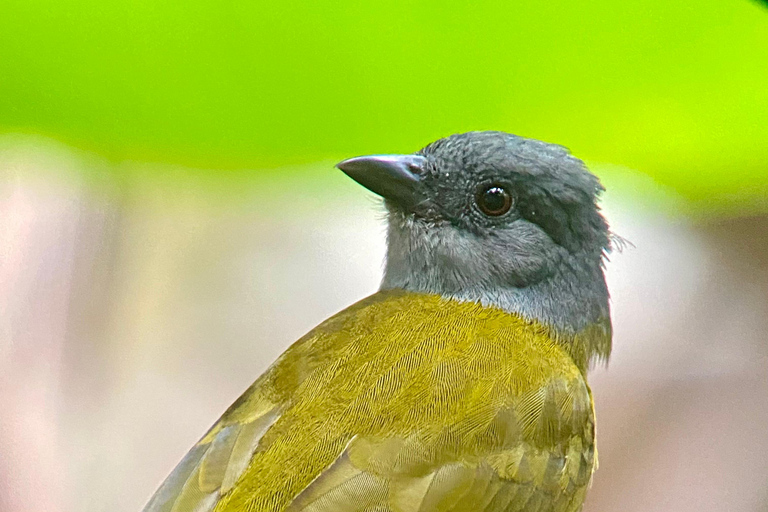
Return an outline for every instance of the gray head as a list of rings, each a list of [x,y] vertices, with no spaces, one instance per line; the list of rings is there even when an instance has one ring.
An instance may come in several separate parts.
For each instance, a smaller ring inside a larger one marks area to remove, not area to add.
[[[595,201],[603,189],[596,177],[563,147],[499,132],[462,133],[438,140],[413,155],[386,155],[352,158],[337,166],[364,186],[384,197],[389,214],[388,249],[382,289],[397,288],[418,292],[435,293],[448,297],[495,306],[546,325],[569,344],[583,332],[589,338],[599,337],[578,350],[587,350],[586,359],[596,356],[607,357],[610,350],[610,325],[608,295],[603,273],[603,258],[610,248],[610,230]]]

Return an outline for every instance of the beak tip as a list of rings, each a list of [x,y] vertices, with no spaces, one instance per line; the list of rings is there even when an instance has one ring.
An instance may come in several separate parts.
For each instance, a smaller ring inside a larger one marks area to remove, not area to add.
[[[348,174],[350,171],[354,170],[354,161],[361,157],[354,157],[356,158],[351,158],[343,160],[337,163],[336,163],[334,167]]]
[[[414,198],[419,195],[418,186],[420,179],[420,172],[424,163],[424,158],[416,155],[370,155],[350,158],[337,163],[335,167],[360,184],[371,191],[387,199],[406,204],[414,203]]]

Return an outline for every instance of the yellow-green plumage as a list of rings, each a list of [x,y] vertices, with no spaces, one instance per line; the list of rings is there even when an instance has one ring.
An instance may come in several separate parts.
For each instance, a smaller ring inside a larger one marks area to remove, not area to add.
[[[594,412],[585,377],[588,364],[611,353],[610,311],[602,264],[610,245],[609,229],[597,206],[600,182],[563,148],[498,132],[470,132],[435,141],[414,155],[378,155],[348,159],[337,166],[362,185],[385,197],[388,210],[387,256],[381,291],[331,318],[293,345],[226,413],[180,463],[151,500],[144,512],[346,512],[579,511],[595,464]]]
[[[289,348],[217,422],[166,481],[145,510],[156,512],[310,511],[314,512],[579,511],[595,464],[594,416],[590,392],[583,371],[571,356],[585,353],[584,345],[601,346],[611,335],[598,328],[600,340],[574,338],[565,343],[552,338],[547,328],[501,310],[431,295],[385,290],[363,300],[324,322]]]

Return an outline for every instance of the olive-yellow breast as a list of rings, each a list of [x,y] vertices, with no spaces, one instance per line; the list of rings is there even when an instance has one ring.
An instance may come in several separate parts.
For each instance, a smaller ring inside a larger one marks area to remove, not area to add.
[[[349,512],[580,511],[596,463],[594,413],[586,375],[591,361],[609,357],[611,340],[610,317],[602,264],[611,237],[595,202],[602,187],[580,162],[561,147],[497,132],[473,132],[444,138],[412,155],[386,155],[353,158],[338,165],[349,176],[385,198],[389,214],[388,251],[382,290],[328,319],[290,347],[224,414],[183,459],[151,499],[144,512],[275,511]]]

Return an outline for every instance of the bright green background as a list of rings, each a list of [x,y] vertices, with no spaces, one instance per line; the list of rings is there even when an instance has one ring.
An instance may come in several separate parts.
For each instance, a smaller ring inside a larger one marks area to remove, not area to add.
[[[752,210],[768,203],[768,8],[750,0],[710,0],[694,2],[659,0],[417,2],[411,1],[362,2],[355,0],[284,2],[117,0],[1,0],[0,5],[0,132],[38,132],[100,153],[110,158],[173,163],[212,169],[260,168],[335,159],[362,153],[410,152],[440,136],[471,129],[500,129],[569,146],[575,154],[591,162],[618,164],[636,169],[673,188],[699,206]]]

